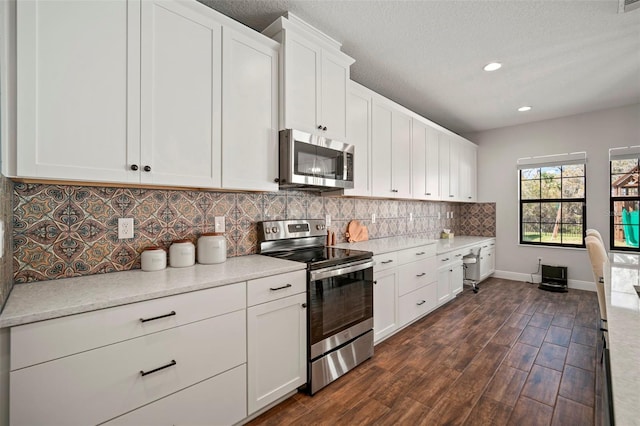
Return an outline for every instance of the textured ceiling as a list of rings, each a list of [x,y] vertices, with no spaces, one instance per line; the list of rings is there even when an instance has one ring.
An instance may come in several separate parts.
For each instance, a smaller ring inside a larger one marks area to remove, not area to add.
[[[351,69],[352,79],[428,118],[458,133],[464,133],[514,125],[631,104],[640,102],[640,10],[622,14],[617,14],[618,0],[561,1],[557,0],[457,1],[396,1],[244,0],[199,0],[205,4],[258,31],[262,30],[286,11],[290,11],[343,44],[343,51],[357,60]],[[503,68],[491,74],[481,68],[490,61],[503,62]],[[534,109],[524,114],[515,110],[522,105],[531,105]]]

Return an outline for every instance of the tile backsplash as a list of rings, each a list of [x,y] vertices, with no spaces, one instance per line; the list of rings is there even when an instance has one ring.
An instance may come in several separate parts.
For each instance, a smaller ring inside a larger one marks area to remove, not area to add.
[[[12,208],[13,182],[4,176],[0,174],[0,220],[2,221],[4,229],[4,235],[2,241],[2,258],[0,258],[0,312],[13,285],[13,259],[11,255],[12,243]]]
[[[255,253],[257,248],[257,221],[279,219],[324,218],[328,213],[332,219],[331,230],[336,232],[340,243],[345,241],[344,234],[350,220],[357,219],[367,226],[370,239],[401,235],[417,235],[437,239],[442,228],[451,228],[458,234],[475,235],[495,234],[495,204],[468,205],[442,202],[342,198],[324,197],[302,191],[285,191],[274,193],[233,193],[227,192],[121,188],[15,183],[13,194],[13,274],[16,283],[36,281],[140,268],[140,253],[146,246],[159,245],[167,248],[173,240],[187,238],[194,242],[201,233],[214,231],[214,216],[225,216],[228,257]],[[134,217],[135,238],[126,240],[117,240],[117,218]],[[482,219],[484,214],[493,215],[491,220]],[[371,215],[376,213],[376,223],[371,222]],[[453,219],[447,217],[453,212]]]

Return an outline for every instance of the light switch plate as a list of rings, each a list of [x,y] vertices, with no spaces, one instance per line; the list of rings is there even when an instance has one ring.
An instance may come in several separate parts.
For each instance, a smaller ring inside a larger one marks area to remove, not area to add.
[[[225,216],[216,216],[214,220],[214,231],[224,233],[225,231]]]
[[[409,213],[409,220],[410,222],[413,221],[413,214],[411,213]]]
[[[376,220],[376,214],[374,214],[376,213],[372,214],[371,223],[374,224],[375,224]]]
[[[330,214],[326,214],[325,219],[325,223],[326,227],[330,227],[331,225],[331,216]]]

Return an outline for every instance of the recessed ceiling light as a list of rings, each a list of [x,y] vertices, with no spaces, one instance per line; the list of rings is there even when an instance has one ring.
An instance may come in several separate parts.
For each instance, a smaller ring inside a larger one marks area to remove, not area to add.
[[[494,71],[500,69],[502,66],[502,64],[497,62],[493,62],[486,65],[485,65],[483,69],[486,71]]]
[[[533,108],[530,106],[523,106],[517,109],[519,110],[517,111],[521,112],[525,112],[530,110]]]

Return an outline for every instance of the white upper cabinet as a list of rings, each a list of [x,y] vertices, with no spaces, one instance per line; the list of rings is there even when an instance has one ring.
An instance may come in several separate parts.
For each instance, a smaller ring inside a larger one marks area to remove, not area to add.
[[[371,133],[372,96],[371,91],[351,81],[349,88],[349,98],[347,116],[347,141],[355,146],[354,181],[354,188],[345,190],[345,195],[360,196],[371,196],[371,173],[370,169]]]
[[[404,198],[411,198],[411,117],[402,111],[390,101],[380,97],[375,97],[373,102],[372,125],[372,167],[372,195],[381,197]]]
[[[475,202],[477,198],[477,147],[473,144],[464,140],[460,140],[459,183],[460,201],[469,202]]]
[[[458,201],[460,196],[459,191],[459,178],[458,174],[459,168],[459,153],[458,144],[452,135],[441,132],[439,135],[439,159],[440,181],[440,199],[444,201]]]
[[[428,125],[414,118],[412,121],[412,158],[413,198],[429,200],[436,200],[440,199],[440,188],[438,135],[437,131]]]
[[[141,138],[140,153],[141,183],[212,187],[220,187],[221,113],[221,75],[222,25],[215,20],[211,9],[198,3],[173,0],[142,1],[141,64]],[[131,158],[135,158],[135,147],[131,147]]]
[[[26,177],[44,177],[60,179],[136,182],[139,174],[132,175],[126,165],[137,158],[128,157],[139,145],[139,51],[140,5],[139,1],[106,0],[63,2],[35,0],[17,2],[17,142],[16,175]]]
[[[270,191],[278,191],[278,185],[274,179],[278,177],[278,56],[279,43],[257,34],[260,40],[225,27],[223,31],[223,55],[222,156],[222,186],[227,189],[236,189]]]
[[[354,60],[340,51],[341,44],[312,27],[289,12],[286,17],[281,17],[262,32],[282,43],[280,128],[293,128],[325,136],[334,139],[345,140],[347,135],[347,88],[350,74],[349,69]]]

